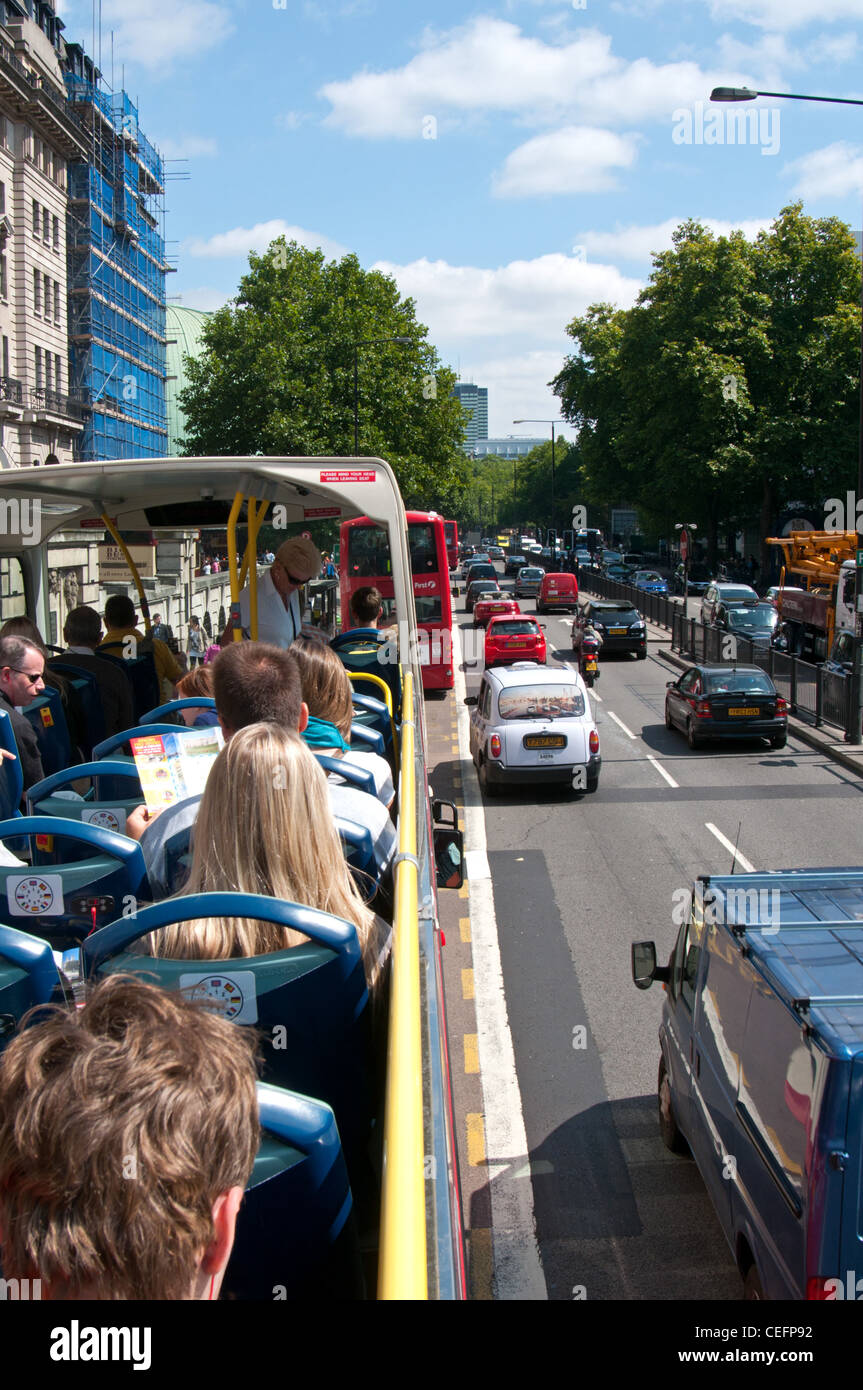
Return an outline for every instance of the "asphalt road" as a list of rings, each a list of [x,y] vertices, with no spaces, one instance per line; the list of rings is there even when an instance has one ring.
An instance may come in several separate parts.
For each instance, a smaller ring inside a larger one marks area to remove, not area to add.
[[[791,736],[784,751],[746,742],[695,751],[664,725],[664,685],[680,673],[660,658],[661,643],[652,641],[646,662],[623,656],[603,659],[594,704],[603,760],[599,792],[578,799],[567,790],[518,788],[485,803],[485,819],[506,997],[529,1151],[542,1266],[550,1298],[627,1299],[739,1299],[742,1283],[692,1159],[673,1156],[661,1143],[655,1111],[661,988],[638,992],[630,979],[630,944],[635,939],[653,939],[664,961],[678,932],[672,920],[673,891],[690,887],[697,873],[729,872],[735,842],[744,868],[766,869],[859,863],[860,781]],[[550,662],[571,660],[569,618],[545,616]],[[455,619],[469,642],[470,621],[458,599]],[[482,662],[466,674],[469,693],[478,687]]]

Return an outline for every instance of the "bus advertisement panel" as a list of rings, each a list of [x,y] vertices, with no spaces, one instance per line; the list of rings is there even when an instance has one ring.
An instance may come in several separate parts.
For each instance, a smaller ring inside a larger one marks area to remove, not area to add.
[[[443,520],[437,513],[408,511],[406,515],[419,647],[418,655],[424,689],[452,689],[454,684],[452,649],[452,614],[450,581]],[[340,536],[341,567],[340,571],[342,631],[351,628],[350,597],[354,591],[365,586],[377,587],[385,603],[380,626],[386,629],[388,620],[395,617],[391,559],[386,529],[365,517],[341,523]],[[397,647],[401,644],[402,634],[407,640],[407,625],[399,625]],[[394,649],[393,659],[404,661],[407,655]]]
[[[449,570],[454,570],[458,564],[458,526],[456,521],[452,520],[444,520],[444,527],[445,539]]]

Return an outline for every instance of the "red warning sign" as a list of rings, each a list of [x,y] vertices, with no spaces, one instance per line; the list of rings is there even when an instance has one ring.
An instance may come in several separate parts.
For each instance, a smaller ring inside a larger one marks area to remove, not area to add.
[[[327,483],[372,482],[376,481],[376,470],[352,470],[347,469],[343,470],[320,470],[320,482]]]

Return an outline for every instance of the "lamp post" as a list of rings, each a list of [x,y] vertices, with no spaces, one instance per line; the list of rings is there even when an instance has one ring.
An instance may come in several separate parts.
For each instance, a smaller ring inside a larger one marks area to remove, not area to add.
[[[410,345],[412,341],[408,336],[392,336],[360,340],[353,344],[353,392],[354,398],[353,403],[354,425],[354,455],[359,455],[358,438],[358,354],[360,348],[370,345],[389,343],[397,343],[401,345]]]
[[[557,538],[555,504],[555,425],[566,423],[559,420],[545,419],[520,419],[513,420],[513,423],[547,423],[551,425],[551,444],[552,448],[551,459],[551,527],[554,537],[554,554],[555,560],[557,553]]]
[[[853,710],[852,727],[846,731],[845,740],[853,744],[863,743],[863,605],[863,548],[859,531],[856,552],[856,633],[853,684]],[[745,88],[717,87],[711,93],[711,100],[721,102],[738,102],[754,100],[758,96],[835,104],[863,106],[863,100],[764,91]],[[861,354],[857,489],[855,505],[863,495],[863,279],[861,279]],[[846,529],[856,529],[856,506],[854,528],[849,527],[846,516]]]

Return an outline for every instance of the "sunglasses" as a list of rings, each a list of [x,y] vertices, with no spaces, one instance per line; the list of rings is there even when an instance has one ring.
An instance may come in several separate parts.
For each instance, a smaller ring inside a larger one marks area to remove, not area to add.
[[[309,578],[299,578],[291,574],[282,562],[278,562],[280,567],[285,574],[289,582],[296,587],[301,587],[309,582]]]
[[[43,672],[34,675],[21,668],[10,667],[12,666],[5,668],[16,672],[25,675],[31,685],[34,684],[43,679]]]

